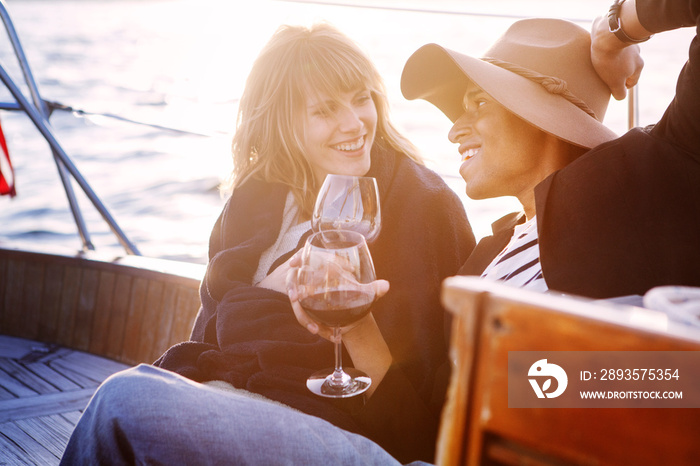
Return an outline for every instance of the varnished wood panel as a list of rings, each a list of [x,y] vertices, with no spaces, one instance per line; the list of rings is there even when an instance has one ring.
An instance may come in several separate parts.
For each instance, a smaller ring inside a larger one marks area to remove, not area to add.
[[[97,354],[106,354],[108,335],[110,331],[110,314],[115,286],[116,277],[114,273],[105,271],[100,271],[98,288],[90,335],[90,341],[88,351]]]
[[[158,321],[155,326],[154,343],[152,350],[151,356],[154,361],[161,355],[171,346],[179,340],[183,341],[180,336],[174,333],[173,330],[175,319],[172,312],[164,312],[165,309],[171,310],[176,309],[178,288],[175,284],[166,283],[163,292],[161,302],[162,309],[158,317]],[[189,336],[188,334],[185,341]]]
[[[151,281],[148,285],[144,310],[141,321],[142,334],[148,331],[154,337],[146,338],[140,338],[137,344],[137,354],[148,355],[153,355],[155,341],[155,337],[158,333],[157,328],[161,315],[168,316],[168,310],[163,307],[163,295],[165,284],[162,282]]]
[[[199,279],[193,277],[204,270],[203,266],[170,262],[138,257],[109,262],[82,258],[0,249],[0,334],[10,335],[63,345],[72,348],[88,351],[127,363],[152,362],[171,345],[188,339],[193,321],[199,307]],[[188,275],[179,275],[181,269]]]
[[[63,287],[64,265],[47,262],[45,268],[43,287],[36,291],[42,296],[40,313],[41,317],[35,338],[43,341],[56,342],[58,337],[59,315],[61,299],[61,294]]]
[[[9,260],[7,263],[7,274],[5,278],[6,285],[5,290],[5,295],[2,301],[5,307],[5,311],[3,325],[3,332],[13,335],[22,336],[21,325],[22,317],[25,312],[23,302],[23,286],[25,262],[18,260]]]
[[[5,302],[7,281],[8,277],[7,272],[7,258],[0,255],[0,323],[6,322],[5,310],[6,306]]]
[[[479,347],[480,359],[476,377],[483,382],[476,387],[475,396],[480,406],[488,411],[489,417],[480,421],[480,429],[472,429],[473,440],[483,442],[487,434],[512,441],[521,446],[575,464],[639,465],[644,464],[691,464],[688,460],[700,453],[700,446],[694,438],[700,433],[700,418],[694,409],[663,409],[659,408],[633,409],[594,408],[514,409],[508,407],[508,351],[700,351],[700,341],[692,342],[633,327],[627,327],[583,318],[512,301],[494,299],[485,317],[483,338]],[[653,355],[649,357],[649,367],[656,367]],[[693,394],[686,391],[684,395],[693,398]],[[659,429],[650,435],[650,429]],[[597,311],[592,305],[590,312]],[[604,307],[597,312],[605,312]]]
[[[81,277],[81,269],[76,266],[69,266],[64,268],[62,293],[59,302],[59,307],[57,333],[57,338],[56,343],[71,347],[72,338],[75,328],[75,317],[80,289]]]
[[[44,264],[40,263],[27,263],[25,269],[23,284],[23,307],[25,311],[23,314],[20,335],[26,337],[33,338],[41,317],[41,293],[36,291],[43,289],[44,271]]]
[[[84,351],[89,348],[92,327],[92,323],[96,310],[95,306],[99,287],[99,271],[92,269],[82,269],[81,283],[75,315],[73,336],[71,342],[71,347]]]
[[[700,418],[695,409],[629,408],[508,408],[508,352],[518,351],[700,351],[700,334],[691,328],[664,322],[660,325],[650,325],[651,311],[593,303],[587,300],[539,294],[473,278],[453,277],[445,281],[442,295],[445,306],[459,317],[454,321],[452,355],[455,364],[440,431],[438,464],[456,465],[509,464],[557,465],[562,464],[632,465],[653,464],[695,464],[700,456]],[[689,394],[692,398],[700,388],[696,386]]]
[[[131,276],[119,274],[116,280],[114,293],[112,297],[112,303],[110,311],[110,318],[109,333],[106,335],[107,339],[107,347],[105,355],[114,359],[120,360],[124,343],[124,335],[130,300],[131,287],[133,279]]]
[[[126,318],[122,353],[119,359],[123,361],[134,361],[138,359],[138,352],[140,340],[143,338],[142,334],[142,320],[145,309],[148,281],[142,278],[136,278],[133,283],[131,291],[131,297]],[[148,328],[143,330],[147,332]]]
[[[192,323],[190,320],[190,315],[189,313],[193,307],[198,308],[199,306],[199,294],[193,294],[190,290],[183,287],[178,287],[178,292],[174,317],[173,325],[170,338],[182,341],[188,340],[191,332]]]

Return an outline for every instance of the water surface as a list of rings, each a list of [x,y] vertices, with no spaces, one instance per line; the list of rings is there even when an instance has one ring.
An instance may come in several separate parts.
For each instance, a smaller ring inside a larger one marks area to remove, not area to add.
[[[253,59],[276,28],[282,23],[305,24],[327,20],[356,40],[372,57],[386,81],[395,121],[463,200],[478,237],[488,234],[490,223],[518,206],[511,198],[472,202],[464,194],[464,182],[456,175],[459,164],[456,148],[445,139],[451,123],[437,109],[423,101],[407,101],[400,95],[399,80],[404,61],[421,45],[432,42],[479,56],[514,18],[395,11],[266,0],[249,1],[181,0],[112,1],[10,0],[7,4],[44,98],[90,112],[114,114],[137,121],[200,133],[206,136],[174,132],[97,116],[86,117],[58,111],[50,118],[56,135],[124,231],[144,255],[205,263],[209,232],[224,203],[216,187],[231,169],[230,142],[238,100]],[[25,116],[4,112],[0,115],[16,169],[17,198],[0,197],[0,245],[73,253],[81,247],[49,149]],[[640,124],[651,124],[659,118],[673,94],[675,77],[686,58],[691,30],[668,33],[642,45],[647,66],[640,85]],[[363,2],[367,4],[458,12],[496,13],[505,11],[514,16],[540,15],[571,18],[589,29],[592,17],[606,10],[610,0],[563,2],[550,0],[410,1]],[[109,254],[122,253],[119,245],[85,197],[79,196],[96,248]],[[612,104],[605,121],[620,134],[627,126],[626,102]],[[16,79],[22,79],[5,36],[0,39],[0,59]],[[11,98],[7,92],[1,93],[3,101]]]

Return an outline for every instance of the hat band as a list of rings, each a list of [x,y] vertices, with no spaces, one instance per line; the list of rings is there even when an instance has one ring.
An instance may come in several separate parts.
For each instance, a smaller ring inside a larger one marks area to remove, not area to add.
[[[485,57],[480,59],[492,64],[519,75],[541,85],[550,93],[560,95],[564,98],[578,107],[592,117],[597,119],[595,114],[585,102],[577,97],[568,90],[566,81],[559,78],[541,74],[524,67],[508,62],[493,58]]]

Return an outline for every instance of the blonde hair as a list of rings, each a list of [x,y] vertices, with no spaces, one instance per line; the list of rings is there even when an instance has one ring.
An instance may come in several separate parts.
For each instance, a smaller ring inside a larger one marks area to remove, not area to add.
[[[233,170],[223,189],[230,191],[252,178],[288,185],[304,213],[310,214],[315,199],[309,193],[315,194],[323,181],[315,179],[311,166],[303,150],[301,127],[297,121],[306,105],[307,92],[316,92],[332,96],[364,88],[370,90],[378,115],[376,133],[374,144],[394,148],[419,163],[423,163],[415,147],[393,127],[389,119],[389,106],[383,81],[371,61],[353,41],[328,24],[322,23],[309,27],[284,25],[277,30],[258,56],[247,79],[239,106],[236,132],[232,142]]]

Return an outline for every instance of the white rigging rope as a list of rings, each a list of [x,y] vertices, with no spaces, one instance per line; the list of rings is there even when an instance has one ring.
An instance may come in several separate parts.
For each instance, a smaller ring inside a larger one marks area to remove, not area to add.
[[[483,17],[518,19],[532,18],[532,15],[523,15],[502,13],[480,12],[474,12],[458,10],[433,9],[409,7],[402,7],[389,5],[345,2],[337,1],[311,0],[273,0],[282,2],[331,6],[348,7],[364,9],[372,9],[434,14],[457,15]],[[592,18],[565,18],[572,22],[589,23]]]

